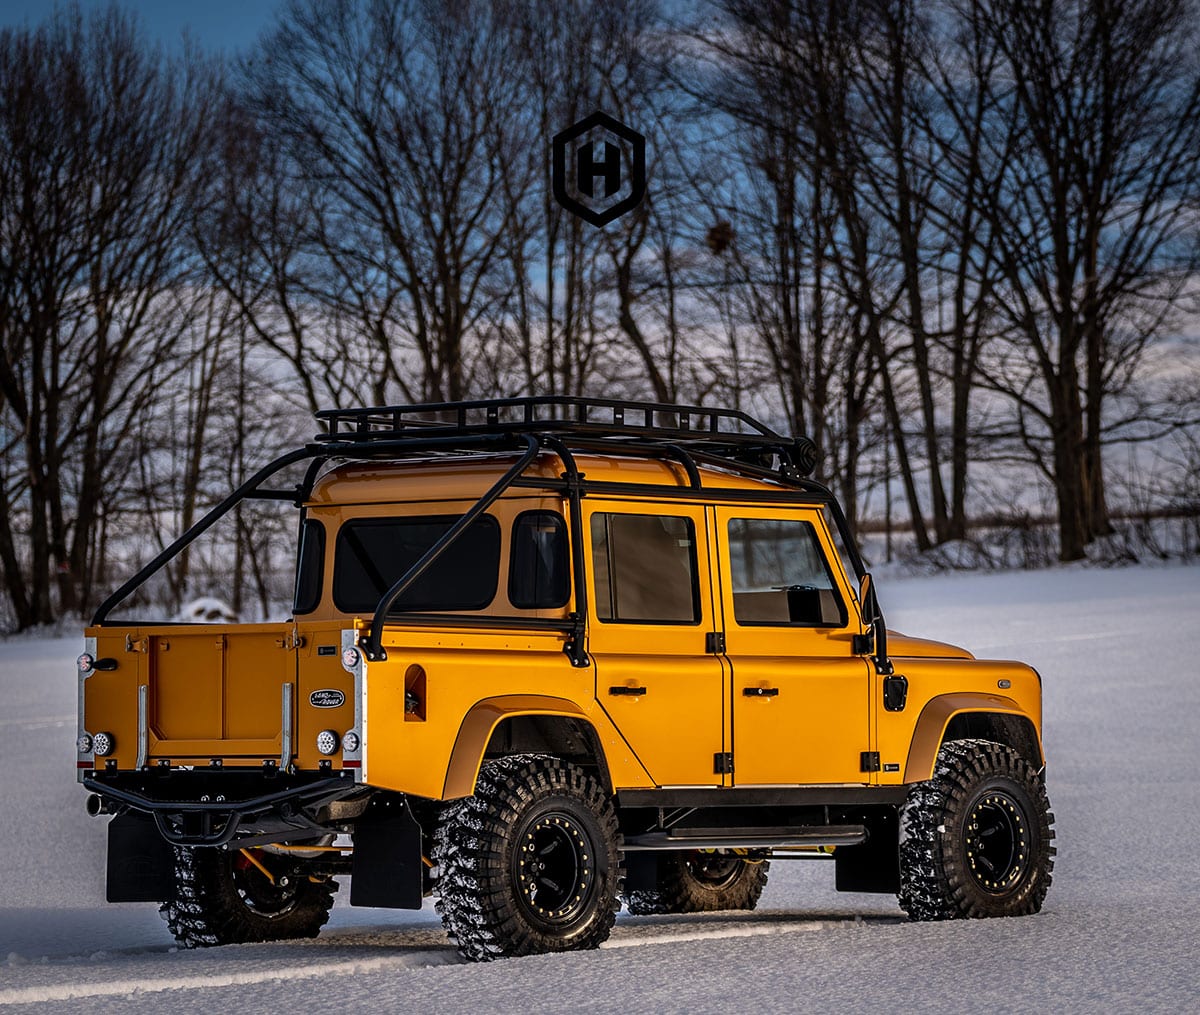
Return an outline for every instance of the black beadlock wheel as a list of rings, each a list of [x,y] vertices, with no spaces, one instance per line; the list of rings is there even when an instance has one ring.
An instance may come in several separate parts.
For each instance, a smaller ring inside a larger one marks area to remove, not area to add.
[[[671,853],[660,857],[655,889],[627,893],[625,899],[629,912],[635,915],[710,912],[729,910],[755,910],[768,879],[769,862],[720,850]]]
[[[900,815],[900,904],[913,921],[1024,915],[1039,912],[1051,882],[1055,851],[1053,818],[1043,782],[1038,772],[1012,748],[986,740],[962,740],[943,744],[932,779],[913,787]]]
[[[613,925],[621,876],[618,826],[611,801],[593,775],[560,759],[536,755],[520,755],[488,762],[482,767],[474,795],[446,807],[436,833],[433,856],[436,872],[437,911],[463,957],[480,962],[500,957],[594,948],[607,938]]]
[[[240,850],[194,849],[175,847],[176,898],[160,906],[160,912],[180,946],[190,948],[315,937],[327,921],[338,885],[331,879],[312,879],[295,863],[255,850],[250,856]]]

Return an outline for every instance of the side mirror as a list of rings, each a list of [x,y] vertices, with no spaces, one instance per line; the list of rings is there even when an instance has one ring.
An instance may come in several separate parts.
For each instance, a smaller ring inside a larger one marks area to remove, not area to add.
[[[878,610],[874,595],[873,580],[870,573],[866,573],[861,578],[858,593],[858,597],[861,619],[867,630],[860,634],[854,636],[853,651],[857,654],[865,654],[872,653],[875,645],[875,618]]]
[[[869,630],[856,638],[855,647],[856,651],[873,653],[877,672],[887,674],[893,672],[887,651],[887,637],[886,622],[879,607],[871,574],[866,572],[860,580],[859,593],[860,608],[864,624],[868,626]]]
[[[871,626],[878,619],[879,613],[878,605],[875,595],[872,575],[868,572],[863,575],[860,581],[859,592],[859,603],[863,621],[866,625]]]

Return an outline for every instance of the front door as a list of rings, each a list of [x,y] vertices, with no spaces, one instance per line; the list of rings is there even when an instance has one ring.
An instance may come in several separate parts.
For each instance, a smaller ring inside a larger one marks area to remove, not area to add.
[[[716,536],[722,576],[720,595],[728,663],[732,666],[731,701],[735,785],[867,783],[869,776],[863,772],[862,753],[870,750],[870,668],[865,657],[852,655],[852,635],[861,629],[842,569],[819,511],[814,508],[764,508],[720,507],[714,510]]]
[[[652,778],[659,786],[720,785],[723,780],[714,761],[727,750],[725,723],[725,679],[722,659],[708,651],[706,637],[714,628],[706,511],[702,506],[673,505],[669,508],[632,502],[601,503],[589,497],[585,503],[585,529],[590,541],[589,650],[595,665],[597,698]]]

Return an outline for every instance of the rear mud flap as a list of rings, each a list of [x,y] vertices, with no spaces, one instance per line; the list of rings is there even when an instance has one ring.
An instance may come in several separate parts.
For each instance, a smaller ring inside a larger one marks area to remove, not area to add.
[[[356,824],[353,835],[353,859],[350,902],[354,906],[405,909],[421,909],[423,897],[422,829],[403,798],[397,795],[378,796],[368,810]]]
[[[175,860],[173,848],[160,835],[153,817],[145,813],[130,811],[111,818],[108,828],[106,898],[108,902],[165,902],[174,898],[175,886],[174,870]]]

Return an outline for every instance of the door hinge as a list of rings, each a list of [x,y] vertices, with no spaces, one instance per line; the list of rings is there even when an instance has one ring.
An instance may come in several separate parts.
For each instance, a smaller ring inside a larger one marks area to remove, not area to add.
[[[708,632],[706,635],[706,646],[705,651],[709,654],[722,654],[726,652],[725,632]]]
[[[860,755],[860,770],[863,772],[876,772],[880,770],[881,765],[879,752],[863,751]]]
[[[126,636],[125,651],[129,653],[145,653],[148,651],[149,639],[146,637],[136,639],[130,634]]]
[[[729,752],[719,752],[714,754],[714,774],[732,774],[734,770],[733,754]]]

